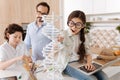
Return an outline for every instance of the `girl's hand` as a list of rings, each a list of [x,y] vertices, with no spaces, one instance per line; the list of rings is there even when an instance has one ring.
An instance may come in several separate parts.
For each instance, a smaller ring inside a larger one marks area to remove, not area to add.
[[[29,70],[31,70],[32,66],[32,60],[30,56],[24,56],[23,59],[24,64],[23,62],[23,64],[24,68],[28,71]]]
[[[64,38],[63,36],[59,35],[58,34],[57,41],[59,42],[63,42]]]
[[[29,63],[32,63],[32,60],[30,56],[23,55],[23,56],[22,60]]]
[[[94,65],[91,64],[93,63],[87,63],[85,66],[85,68],[89,71],[94,71],[96,69]]]
[[[19,60],[22,61],[22,60],[26,62],[31,63],[32,61],[31,57],[29,56],[24,55],[16,57],[16,60],[19,61]]]

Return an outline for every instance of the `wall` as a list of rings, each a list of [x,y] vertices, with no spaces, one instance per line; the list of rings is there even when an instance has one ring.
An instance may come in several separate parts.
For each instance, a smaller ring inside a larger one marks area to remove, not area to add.
[[[35,20],[35,8],[38,3],[42,1],[48,2],[47,3],[50,5],[51,9],[50,15],[53,11],[54,13],[54,14],[58,15],[60,14],[59,7],[60,7],[59,4],[59,0],[0,0],[0,19],[1,17],[0,22],[0,35],[1,33],[0,40],[0,44],[4,42],[3,35],[4,30],[8,24],[12,23],[16,23],[21,25],[23,23],[29,23]]]

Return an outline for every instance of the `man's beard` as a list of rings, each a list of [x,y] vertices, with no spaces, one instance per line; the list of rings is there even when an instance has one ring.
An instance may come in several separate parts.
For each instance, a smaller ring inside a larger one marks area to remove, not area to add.
[[[43,17],[36,17],[40,20],[37,21],[42,22],[43,22],[45,21],[41,18]]]

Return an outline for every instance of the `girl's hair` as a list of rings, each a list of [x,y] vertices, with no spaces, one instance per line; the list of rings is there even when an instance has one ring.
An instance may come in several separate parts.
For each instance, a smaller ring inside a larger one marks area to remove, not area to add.
[[[80,43],[79,46],[77,53],[80,57],[79,56],[79,61],[83,61],[86,53],[84,42],[85,44],[85,41],[84,28],[82,28],[79,34],[79,37],[81,41],[81,45]],[[79,18],[85,26],[86,21],[86,17],[84,13],[85,12],[83,12],[79,10],[75,10],[77,11],[73,11],[68,17],[68,19],[67,24],[71,19],[75,18]]]
[[[4,33],[4,37],[8,42],[9,40],[7,36],[7,33],[12,34],[16,32],[21,32],[23,36],[24,31],[22,27],[20,25],[13,23],[14,24],[9,24],[7,28],[6,28]]]

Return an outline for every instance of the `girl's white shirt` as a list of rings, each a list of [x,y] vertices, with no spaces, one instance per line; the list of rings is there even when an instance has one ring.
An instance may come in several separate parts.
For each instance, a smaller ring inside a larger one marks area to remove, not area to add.
[[[0,61],[5,61],[19,56],[25,55],[29,55],[28,51],[27,51],[26,47],[23,42],[19,43],[17,47],[16,48],[16,49],[12,47],[12,46],[7,43],[9,42],[4,42],[0,47]]]
[[[79,37],[79,34],[75,35],[73,35],[69,28],[69,29],[66,31],[68,35],[69,38],[69,40],[67,40],[68,42],[67,42],[71,46],[71,49],[69,48],[70,49],[69,51],[70,52],[70,59],[69,59],[69,62],[76,61],[79,60],[79,55],[77,53],[79,45],[81,44],[81,42]],[[86,48],[86,54],[90,53],[90,51],[88,50],[87,45],[88,44],[87,39],[85,43],[85,48]],[[70,51],[71,51],[71,52]]]
[[[79,35],[73,35],[70,30],[71,29],[66,30],[68,31],[69,38],[71,42],[72,47],[71,47],[70,60],[69,62],[75,61],[79,59],[79,55],[77,53],[80,42],[81,43],[79,39]]]
[[[4,42],[0,47],[0,61],[6,61],[10,59],[14,58],[18,56],[26,55],[30,55],[29,54],[27,50],[26,47],[22,41],[19,45],[18,43],[18,47],[17,45],[16,49],[12,47],[12,46],[7,43],[9,42]],[[29,79],[28,78],[28,77],[24,68],[23,67],[22,61],[19,61],[13,64],[7,68],[5,69],[8,70],[14,70],[12,71],[16,70],[21,71],[22,74],[24,74],[23,76],[24,76],[22,79],[25,80]],[[26,75],[25,77],[24,75]],[[17,69],[18,68],[20,69]]]

